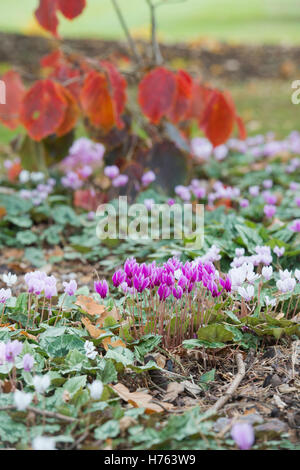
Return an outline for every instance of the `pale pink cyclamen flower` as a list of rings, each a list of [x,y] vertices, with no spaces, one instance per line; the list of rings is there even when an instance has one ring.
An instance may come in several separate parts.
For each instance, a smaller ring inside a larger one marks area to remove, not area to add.
[[[275,254],[279,257],[283,256],[283,255],[285,252],[285,247],[281,247],[275,246],[273,250]]]
[[[24,371],[30,372],[32,369],[34,363],[34,359],[33,356],[28,353],[26,353],[23,358],[23,367]]]
[[[112,185],[115,187],[120,187],[125,186],[128,182],[129,179],[127,175],[123,174],[116,177],[112,180]]]
[[[143,201],[145,206],[148,211],[150,211],[152,207],[155,203],[154,199],[150,198],[148,199],[144,199],[144,201]]]
[[[69,281],[71,282],[64,282],[63,285],[65,289],[64,290],[65,293],[70,296],[73,296],[77,290],[77,282],[74,280]]]
[[[11,289],[0,289],[0,303],[4,304],[11,298],[12,292],[11,294]]]
[[[275,215],[276,211],[276,206],[267,204],[267,205],[264,206],[264,214],[265,214],[267,218],[271,218]]]
[[[116,165],[112,165],[110,166],[106,166],[104,170],[104,175],[111,179],[113,179],[120,175],[118,174],[120,173],[119,169]]]
[[[231,435],[233,439],[241,450],[249,450],[252,446],[253,445],[255,440],[255,436],[253,428],[251,424],[247,423],[237,422],[239,423],[234,424],[231,430]]]
[[[249,200],[247,199],[242,199],[240,202],[240,206],[241,208],[245,208],[249,207]]]
[[[150,170],[150,171],[147,172],[143,174],[141,181],[142,181],[142,185],[145,187],[149,185],[153,182],[155,181],[156,177],[154,172]]]

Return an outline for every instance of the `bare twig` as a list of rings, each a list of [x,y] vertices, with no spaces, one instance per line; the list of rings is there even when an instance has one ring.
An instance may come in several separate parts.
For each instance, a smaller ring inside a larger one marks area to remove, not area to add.
[[[49,418],[53,418],[65,421],[71,423],[75,422],[78,420],[75,418],[71,417],[58,413],[47,411],[42,410],[37,408],[28,406],[26,410],[34,413],[38,415],[44,416]],[[17,408],[13,405],[11,405],[4,407],[0,407],[0,411],[16,410],[15,409]]]
[[[137,63],[140,67],[142,61],[140,55],[138,51],[135,43],[130,33],[129,28],[128,28],[125,20],[121,10],[118,4],[117,0],[111,0],[119,20],[126,36],[131,52]]]
[[[236,353],[235,357],[238,369],[238,372],[235,378],[229,387],[224,395],[219,398],[215,404],[211,407],[209,411],[213,411],[216,412],[226,404],[226,403],[232,396],[238,387],[244,377],[246,372],[245,369],[245,365],[243,361],[242,355],[240,353]]]
[[[146,0],[150,10],[151,20],[151,32],[152,54],[152,58],[155,65],[158,66],[162,64],[163,62],[163,58],[161,53],[159,44],[157,40],[157,30],[156,15],[156,11],[157,5],[156,5],[151,1],[153,0]]]

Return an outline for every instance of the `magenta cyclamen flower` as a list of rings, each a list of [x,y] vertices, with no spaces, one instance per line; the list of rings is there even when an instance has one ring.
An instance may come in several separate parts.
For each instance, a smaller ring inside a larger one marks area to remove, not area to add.
[[[231,281],[229,277],[227,277],[224,281],[221,277],[219,280],[220,285],[228,292],[231,292],[232,286]]]
[[[240,422],[241,423],[237,423],[232,427],[231,431],[231,435],[234,440],[238,446],[240,450],[249,450],[252,446],[255,440],[255,436],[254,431],[252,425],[248,423],[244,423]]]
[[[300,233],[300,219],[296,219],[290,227],[289,227],[293,232]]]
[[[34,362],[34,358],[28,353],[24,355],[23,360],[23,367],[24,371],[30,372],[32,369]]]
[[[65,289],[64,290],[65,293],[70,296],[73,296],[77,290],[77,282],[75,280],[71,280],[68,284],[68,282],[64,282],[63,285]]]
[[[183,295],[183,289],[179,286],[176,287],[178,288],[174,287],[173,287],[172,291],[173,295],[176,299],[181,299]]]
[[[171,292],[171,290],[169,286],[162,284],[161,284],[158,289],[157,293],[161,301],[164,300],[165,300],[170,296]]]
[[[271,218],[275,215],[276,211],[276,206],[272,205],[265,205],[264,208],[264,215],[265,213],[266,217]]]
[[[17,355],[18,356],[20,354],[23,348],[23,344],[17,340],[13,340],[15,341],[9,341],[6,345],[5,354],[5,358],[7,362],[14,362]]]
[[[102,280],[104,281],[95,281],[94,286],[96,292],[104,299],[107,295],[109,291],[109,289],[108,284],[106,280]]]
[[[116,271],[112,277],[113,284],[115,287],[119,287],[125,280],[126,279],[126,275],[125,272],[120,269],[117,271]]]
[[[133,281],[134,288],[139,292],[141,292],[147,288],[150,282],[148,278],[146,278],[142,275],[135,277]]]

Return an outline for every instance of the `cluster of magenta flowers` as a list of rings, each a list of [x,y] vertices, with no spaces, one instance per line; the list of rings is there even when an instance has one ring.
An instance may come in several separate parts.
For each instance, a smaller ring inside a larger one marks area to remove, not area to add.
[[[149,264],[144,263],[140,264],[133,258],[125,260],[124,269],[120,269],[114,273],[112,280],[115,287],[121,287],[124,292],[132,294],[135,292],[141,293],[146,290],[155,290],[160,300],[163,301],[173,294],[173,298],[180,299],[186,293],[191,293],[200,285],[204,287],[211,293],[212,297],[219,297],[224,291],[231,292],[231,286],[229,278],[222,279],[212,262],[204,264],[200,261],[183,263],[174,256],[161,266],[157,266],[155,261]]]
[[[132,322],[134,333],[138,335],[136,327],[137,318],[139,331],[143,334],[147,332],[162,334],[165,345],[178,345],[184,338],[191,337],[204,322],[204,310],[214,304],[214,299],[225,295],[231,291],[231,282],[229,277],[222,278],[213,264],[209,262],[205,263],[198,261],[184,263],[174,257],[165,262],[162,266],[158,266],[155,261],[149,264],[139,263],[133,258],[127,259],[122,269],[118,269],[112,276],[113,285],[124,293],[127,299],[133,299],[135,302],[126,302]],[[96,281],[95,289],[103,299],[108,294],[108,286],[106,281]]]

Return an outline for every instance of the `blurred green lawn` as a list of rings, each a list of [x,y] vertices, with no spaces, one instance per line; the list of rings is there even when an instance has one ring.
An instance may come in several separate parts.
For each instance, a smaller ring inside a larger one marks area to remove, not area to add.
[[[194,40],[204,37],[209,37],[231,41],[263,42],[276,43],[283,42],[300,43],[300,0],[182,0],[169,0],[170,4],[165,0],[166,4],[159,9],[159,28],[161,40],[170,41]],[[63,35],[77,37],[122,38],[122,32],[112,7],[111,0],[87,0],[88,6],[82,15],[72,22],[62,19],[60,31]],[[33,17],[33,12],[38,4],[38,0],[0,0],[0,31],[28,32],[35,33],[38,29],[34,26]],[[148,11],[145,0],[119,0],[120,5],[134,34],[146,35],[148,31]]]

